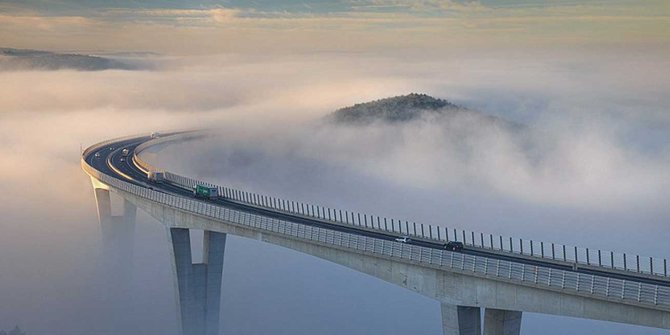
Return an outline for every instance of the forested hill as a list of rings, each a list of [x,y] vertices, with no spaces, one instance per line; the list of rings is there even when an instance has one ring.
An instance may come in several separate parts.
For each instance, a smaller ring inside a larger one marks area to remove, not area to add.
[[[97,56],[77,54],[58,53],[45,51],[5,48],[0,48],[0,71],[44,70],[61,70],[66,69],[82,71],[95,71],[116,69],[119,70],[132,70],[137,69],[137,66],[114,59]]]
[[[453,112],[466,111],[461,107],[442,99],[435,98],[424,94],[411,93],[407,95],[392,97],[359,104],[352,106],[339,109],[331,115],[335,122],[354,124],[367,124],[375,121],[400,122],[416,119],[429,114],[441,114]]]

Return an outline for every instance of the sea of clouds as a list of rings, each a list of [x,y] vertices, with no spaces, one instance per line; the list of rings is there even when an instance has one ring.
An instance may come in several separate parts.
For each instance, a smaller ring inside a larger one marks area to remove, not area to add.
[[[239,188],[325,205],[438,225],[657,256],[667,255],[668,205],[664,192],[670,185],[670,101],[664,91],[670,84],[667,60],[650,54],[562,54],[442,56],[333,54],[264,57],[237,55],[198,57],[153,56],[151,70],[123,71],[20,70],[3,72],[0,89],[0,210],[3,214],[0,238],[0,330],[18,324],[29,334],[119,334],[176,334],[173,288],[164,229],[142,213],[138,221],[133,282],[114,298],[100,281],[105,269],[99,269],[99,234],[91,186],[79,166],[80,149],[104,139],[159,130],[214,128],[218,135],[202,141],[171,146],[146,156],[167,169]],[[430,334],[439,333],[439,310],[436,303],[375,280],[287,250],[238,238],[229,238],[224,279],[222,328],[226,333],[325,334],[409,333]],[[493,126],[477,115],[434,120],[421,119],[405,124],[354,126],[328,124],[322,117],[342,106],[412,92],[428,93],[480,112],[526,125],[519,131]],[[585,321],[529,315],[524,322],[524,333],[563,334],[567,326],[573,334],[590,334],[603,329],[610,334],[664,334],[654,330]],[[352,321],[345,325],[331,322],[333,314]]]

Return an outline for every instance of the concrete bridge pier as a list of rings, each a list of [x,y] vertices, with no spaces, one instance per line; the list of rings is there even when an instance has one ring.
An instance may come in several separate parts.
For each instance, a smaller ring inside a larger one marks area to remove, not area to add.
[[[120,215],[113,215],[112,211],[110,191],[107,189],[99,187],[94,182],[94,191],[102,238],[102,254],[105,271],[112,275],[111,280],[118,281],[122,281],[129,278],[131,273],[131,266],[129,266],[133,256],[134,242],[134,234],[136,219],[137,207],[132,203],[123,198],[123,213]],[[122,282],[123,285],[128,282]]]
[[[521,326],[522,315],[522,311],[511,311],[488,308],[485,310],[484,323],[484,335],[519,335]]]
[[[178,317],[183,335],[218,335],[220,307],[221,287],[226,234],[209,231],[204,231],[203,252],[203,262],[194,264],[192,258],[189,228],[168,228],[173,256],[173,270],[176,276],[178,311]]]
[[[458,306],[456,305],[446,303],[442,303],[441,308],[443,331],[443,335],[481,335],[481,312],[479,307]]]
[[[481,320],[481,308],[477,307],[459,306],[442,302],[441,307],[443,331],[443,335],[482,335]],[[519,335],[520,331],[522,312],[518,311],[511,311],[486,308],[485,313],[483,335]]]

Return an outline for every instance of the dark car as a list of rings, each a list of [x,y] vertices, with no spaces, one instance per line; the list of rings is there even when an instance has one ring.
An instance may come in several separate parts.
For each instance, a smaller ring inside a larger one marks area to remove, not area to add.
[[[462,242],[450,241],[448,243],[444,244],[444,249],[452,251],[462,251],[463,247],[463,243]]]

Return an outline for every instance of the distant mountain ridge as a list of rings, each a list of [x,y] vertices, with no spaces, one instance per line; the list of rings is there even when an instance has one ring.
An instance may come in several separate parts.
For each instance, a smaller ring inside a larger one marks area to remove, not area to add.
[[[425,94],[411,93],[411,94],[386,98],[342,108],[335,111],[331,116],[335,122],[355,124],[367,124],[375,121],[398,122],[410,121],[424,116],[428,114],[438,115],[451,112],[462,112],[467,110],[446,100],[431,97]]]
[[[113,69],[124,70],[137,70],[138,66],[113,59],[104,57],[78,54],[56,53],[54,52],[24,49],[0,48],[0,71],[41,70],[51,70],[70,69],[82,71],[97,71]]]

